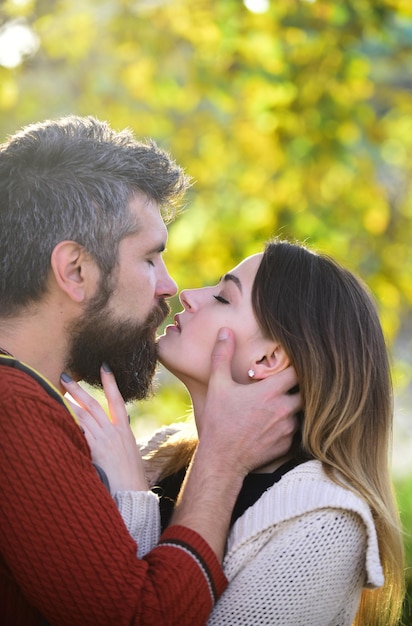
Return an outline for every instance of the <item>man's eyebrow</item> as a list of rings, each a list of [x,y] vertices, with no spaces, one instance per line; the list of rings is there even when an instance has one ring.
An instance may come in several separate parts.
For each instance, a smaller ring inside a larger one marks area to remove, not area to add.
[[[166,244],[163,242],[159,244],[154,246],[152,249],[148,250],[147,254],[162,253],[166,250]]]
[[[224,282],[231,281],[235,283],[241,293],[242,293],[242,286],[241,282],[238,277],[232,274],[228,273],[222,277],[222,279]]]

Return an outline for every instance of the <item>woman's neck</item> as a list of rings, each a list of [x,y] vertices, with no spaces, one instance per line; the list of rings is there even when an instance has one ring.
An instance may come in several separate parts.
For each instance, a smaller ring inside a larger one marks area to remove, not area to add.
[[[203,385],[192,385],[186,386],[188,391],[191,399],[193,411],[195,417],[196,425],[199,432],[201,425],[201,419],[206,401],[207,389]]]

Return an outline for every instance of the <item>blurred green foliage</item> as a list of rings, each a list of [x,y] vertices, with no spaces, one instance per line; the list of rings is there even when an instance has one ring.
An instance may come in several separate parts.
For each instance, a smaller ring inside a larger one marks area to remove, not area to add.
[[[89,114],[108,120],[115,128],[132,127],[138,136],[151,136],[171,152],[195,179],[187,200],[188,211],[171,225],[167,264],[180,287],[210,284],[247,254],[261,250],[267,238],[278,234],[303,240],[332,255],[361,275],[376,295],[386,336],[396,355],[394,373],[397,387],[405,390],[411,378],[412,232],[412,5],[411,0],[279,0],[273,1],[242,0],[4,0],[0,7],[0,138],[29,122],[70,113]]]
[[[410,626],[412,623],[412,477],[397,480],[395,484],[397,497],[398,502],[405,535],[405,543],[407,570],[406,571],[407,595],[405,606],[403,621],[403,626]]]
[[[242,258],[261,249],[269,236],[282,235],[303,240],[343,262],[367,281],[378,301],[384,330],[395,355],[394,371],[397,388],[406,390],[411,379],[412,233],[412,7],[410,0],[280,0],[264,2],[233,0],[3,0],[0,7],[0,135],[2,139],[26,123],[72,113],[108,119],[114,128],[132,127],[137,136],[153,137],[185,167],[195,183],[187,198],[188,211],[171,225],[166,263],[180,287],[210,284]],[[135,409],[148,428],[184,415],[190,403],[184,391],[172,392],[166,384],[159,399]],[[412,501],[410,482],[401,501]]]
[[[38,39],[38,50],[14,67],[0,67],[0,137],[26,123],[73,112],[108,119],[115,128],[132,127],[138,136],[151,136],[168,149],[196,181],[188,200],[190,210],[171,227],[168,263],[180,286],[209,283],[247,254],[259,250],[270,235],[280,234],[303,239],[342,260],[365,278],[380,301],[384,327],[389,339],[394,340],[411,308],[412,226],[412,4],[406,0],[276,0],[262,14],[250,10],[239,0],[4,0],[0,9],[0,21],[5,29],[25,24]]]

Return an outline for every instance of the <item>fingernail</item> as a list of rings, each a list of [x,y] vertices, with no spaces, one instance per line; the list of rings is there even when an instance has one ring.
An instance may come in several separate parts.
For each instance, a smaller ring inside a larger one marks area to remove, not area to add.
[[[109,366],[106,362],[103,362],[102,365],[102,369],[107,373],[112,373],[112,371]]]
[[[218,336],[218,340],[225,340],[228,338],[229,334],[227,329],[225,328],[221,328],[219,331]]]
[[[61,380],[66,383],[70,383],[74,381],[73,380],[67,373],[63,372],[61,375]]]

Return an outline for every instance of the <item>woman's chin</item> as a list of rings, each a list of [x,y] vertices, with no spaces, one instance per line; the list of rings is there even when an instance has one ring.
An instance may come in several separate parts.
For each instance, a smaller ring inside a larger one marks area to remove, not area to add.
[[[176,371],[173,364],[168,357],[166,349],[162,349],[161,343],[159,340],[158,344],[157,355],[158,364],[159,363],[173,375],[180,379],[179,372]]]
[[[157,348],[157,353],[158,361],[163,364],[163,359],[164,361],[165,354],[167,351],[165,343],[167,342],[167,338],[166,335],[162,335],[157,338],[156,342]]]

